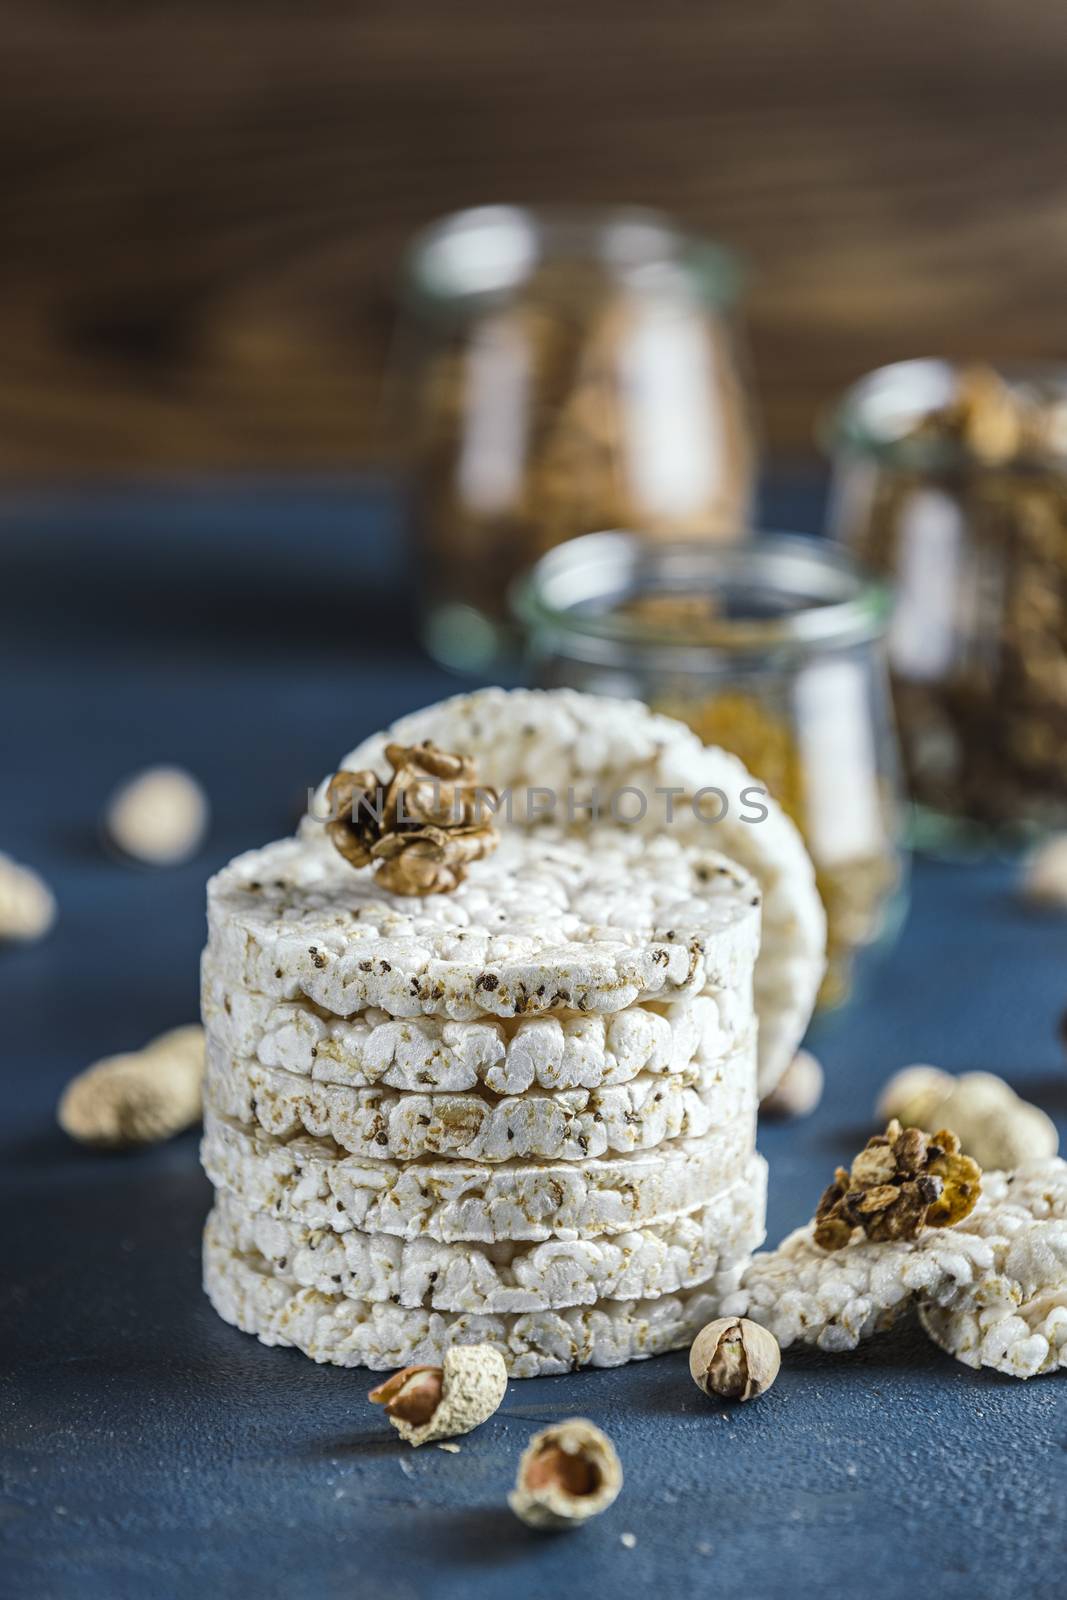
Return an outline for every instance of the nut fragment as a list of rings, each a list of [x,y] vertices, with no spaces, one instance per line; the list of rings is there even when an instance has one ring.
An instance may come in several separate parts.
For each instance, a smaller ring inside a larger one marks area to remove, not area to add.
[[[746,1318],[722,1317],[705,1326],[697,1336],[690,1349],[690,1371],[694,1381],[704,1393],[743,1402],[763,1394],[774,1382],[780,1369],[780,1350],[773,1334]]]
[[[56,1111],[60,1125],[76,1141],[101,1148],[121,1148],[160,1142],[195,1124],[201,1118],[204,1065],[204,1031],[195,1025],[168,1031],[138,1052],[105,1058],[84,1071],[66,1086]]]
[[[961,1154],[958,1137],[942,1127],[930,1138],[917,1128],[902,1129],[899,1122],[891,1120],[884,1134],[873,1137],[852,1163],[851,1170],[837,1168],[833,1182],[825,1191],[816,1210],[814,1237],[821,1249],[836,1250],[847,1246],[857,1225],[874,1241],[917,1238],[926,1227],[950,1227],[970,1213],[979,1197],[981,1172],[975,1160]]]
[[[404,1368],[369,1392],[368,1398],[372,1403],[381,1404],[389,1418],[404,1422],[415,1428],[423,1427],[429,1421],[440,1404],[443,1391],[443,1368],[416,1365]]]
[[[5,854],[0,853],[0,941],[29,942],[43,937],[54,923],[56,912],[55,899],[44,880],[33,870],[17,863]]]
[[[533,1528],[557,1530],[576,1527],[609,1507],[617,1497],[623,1482],[622,1468],[614,1448],[607,1436],[586,1419],[572,1418],[535,1434],[520,1459],[514,1491],[509,1496],[509,1504],[518,1517]]]
[[[395,1429],[413,1446],[470,1432],[497,1411],[506,1393],[507,1373],[503,1357],[494,1345],[456,1346],[446,1351],[442,1366],[408,1366],[371,1390],[368,1397],[373,1403],[382,1404]]]
[[[372,866],[382,887],[397,894],[422,895],[449,892],[465,879],[467,864],[490,853],[499,841],[491,818],[496,792],[478,785],[473,760],[441,751],[428,741],[416,746],[386,745],[386,756],[395,771],[384,787],[373,771],[336,772],[326,792],[332,815],[325,828],[338,851],[355,867]]]
[[[1059,1135],[1052,1120],[1040,1109],[1021,1099],[1005,1081],[991,1073],[975,1072],[955,1077],[932,1068],[916,1067],[905,1069],[886,1084],[877,1108],[929,1132],[944,1126],[956,1135],[962,1148],[985,1170],[1009,1169],[1056,1155]]]
[[[761,1114],[774,1118],[798,1118],[808,1115],[815,1110],[821,1099],[824,1086],[824,1074],[820,1062],[809,1052],[802,1049],[797,1052],[777,1086],[760,1104]]]
[[[125,782],[114,794],[108,803],[105,820],[108,835],[125,855],[152,865],[173,865],[190,859],[200,847],[208,827],[209,807],[202,787],[190,773],[178,767],[163,765],[146,769]]]

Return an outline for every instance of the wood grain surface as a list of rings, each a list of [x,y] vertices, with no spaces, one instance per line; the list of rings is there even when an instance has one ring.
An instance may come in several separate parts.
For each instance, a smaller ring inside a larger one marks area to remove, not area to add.
[[[425,219],[456,206],[493,200],[655,203],[736,244],[750,261],[749,327],[768,438],[781,449],[808,449],[817,410],[850,378],[886,358],[935,351],[1003,357],[1058,356],[1067,350],[1066,9],[1058,0],[900,0],[893,6],[845,0],[616,0],[616,4],[518,0],[150,1],[4,0],[0,5],[0,462],[7,474],[362,464],[388,453],[381,380],[392,337],[391,286],[404,237]]]

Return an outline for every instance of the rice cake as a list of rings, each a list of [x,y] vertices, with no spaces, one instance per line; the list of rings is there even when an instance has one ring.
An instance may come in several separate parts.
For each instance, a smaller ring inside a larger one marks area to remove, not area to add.
[[[473,1091],[417,1093],[380,1088],[358,1089],[322,1083],[250,1060],[231,1061],[209,1040],[204,1102],[220,1115],[285,1139],[301,1132],[330,1139],[350,1153],[373,1159],[414,1160],[427,1155],[459,1157],[491,1164],[520,1158],[568,1161],[651,1148],[668,1139],[698,1137],[756,1105],[754,1037],[723,1060],[667,1076],[644,1073],[622,1084],[591,1090],[534,1091],[503,1097]]]
[[[741,986],[751,974],[759,944],[760,892],[752,877],[714,852],[667,838],[649,841],[614,827],[576,841],[555,829],[506,831],[495,854],[472,864],[466,880],[450,894],[417,898],[383,892],[370,871],[351,868],[322,831],[305,838],[281,841],[238,857],[208,883],[208,964],[225,984],[285,1000],[305,997],[337,1017],[375,1006],[395,1017],[430,1015],[465,1021],[485,1014],[506,1017],[561,1010],[614,1013],[641,1001]]]
[[[215,1199],[215,1235],[239,1255],[260,1254],[275,1273],[305,1287],[360,1300],[454,1312],[515,1313],[593,1304],[602,1299],[647,1299],[694,1286],[744,1263],[764,1237],[765,1168],[760,1158],[752,1156],[741,1176],[701,1206],[663,1223],[595,1239],[553,1240],[542,1243],[501,1243],[479,1248],[468,1243],[446,1244],[426,1238],[406,1242],[395,1235],[308,1228],[250,1211],[224,1192]]]
[[[454,1159],[401,1163],[350,1156],[329,1141],[300,1136],[286,1141],[220,1119],[207,1108],[200,1157],[211,1183],[234,1194],[249,1208],[310,1227],[388,1232],[402,1239],[481,1242],[589,1238],[661,1222],[704,1201],[739,1176],[749,1161],[755,1140],[754,1109],[698,1140],[671,1140],[649,1151],[573,1163],[507,1162],[494,1166]]]
[[[710,1061],[726,1056],[753,1027],[751,987],[640,1005],[609,1014],[562,1013],[520,1018],[477,1017],[463,1022],[433,1017],[395,1018],[375,1007],[340,1019],[304,1000],[279,1000],[223,984],[206,958],[202,975],[203,1019],[212,1037],[230,1057],[245,1057],[326,1083],[414,1091],[459,1091],[482,1086],[500,1095],[521,1093],[533,1087],[554,1090],[598,1087],[625,1082],[642,1073],[674,1073],[688,1068],[693,1060]]]
[[[266,1344],[296,1347],[318,1362],[388,1371],[412,1364],[440,1364],[447,1349],[458,1344],[490,1344],[502,1354],[512,1378],[559,1374],[584,1366],[613,1367],[688,1345],[702,1326],[715,1317],[722,1299],[737,1285],[738,1268],[697,1288],[645,1301],[605,1300],[594,1306],[515,1314],[451,1314],[363,1301],[304,1288],[272,1274],[261,1256],[240,1254],[218,1237],[213,1218],[209,1218],[204,1237],[204,1289],[220,1317]]]

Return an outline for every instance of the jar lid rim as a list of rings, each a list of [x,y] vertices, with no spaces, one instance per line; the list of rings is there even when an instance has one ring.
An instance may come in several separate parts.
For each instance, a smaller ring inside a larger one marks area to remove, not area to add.
[[[884,633],[891,609],[889,589],[838,546],[825,539],[789,533],[761,533],[732,545],[694,539],[663,540],[627,530],[607,530],[573,539],[548,552],[513,586],[511,598],[515,615],[530,629],[553,630],[595,646],[633,645],[675,666],[720,654],[727,657],[842,647],[871,640]],[[778,593],[786,594],[785,579],[792,580],[790,608],[771,616],[702,618],[699,638],[680,636],[678,627],[627,614],[620,606],[626,599],[714,592],[715,583],[746,578],[753,591],[774,592],[773,573],[779,573]],[[598,610],[590,602],[605,602]]]
[[[520,288],[542,260],[571,255],[596,260],[619,275],[620,283],[639,292],[646,282],[653,289],[663,286],[654,276],[655,269],[668,267],[709,302],[724,307],[738,299],[743,273],[738,256],[712,238],[690,230],[666,213],[645,207],[542,207],[500,204],[469,208],[444,215],[416,232],[406,248],[401,275],[401,296],[414,310],[438,314],[467,307]]]
[[[934,356],[902,360],[874,368],[857,380],[822,414],[816,426],[816,439],[827,454],[843,451],[919,470],[939,470],[965,466],[970,470],[1009,471],[1043,464],[1065,465],[1067,452],[1050,450],[990,463],[960,440],[915,434],[915,426],[922,418],[950,403],[956,395],[960,378],[975,362]],[[1049,360],[994,366],[993,370],[1011,387],[1040,387],[1067,403],[1067,365]]]

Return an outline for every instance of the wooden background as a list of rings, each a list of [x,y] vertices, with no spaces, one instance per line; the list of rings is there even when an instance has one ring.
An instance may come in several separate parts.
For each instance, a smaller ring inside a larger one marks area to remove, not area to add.
[[[10,475],[264,465],[307,467],[374,462],[384,451],[380,381],[390,334],[390,283],[404,235],[426,218],[456,206],[493,200],[638,202],[664,205],[738,245],[752,264],[749,325],[765,420],[776,447],[806,450],[817,410],[850,377],[890,357],[936,351],[1009,357],[1067,355],[1067,7],[1059,0],[632,0],[600,5],[576,0],[146,0],[139,4],[0,0],[0,467]]]

